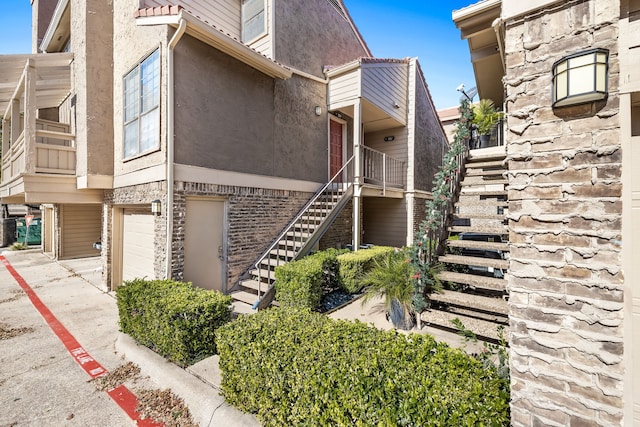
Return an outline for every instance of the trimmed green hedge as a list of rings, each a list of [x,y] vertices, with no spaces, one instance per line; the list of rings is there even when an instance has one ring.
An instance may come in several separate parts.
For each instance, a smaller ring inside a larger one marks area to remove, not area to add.
[[[293,425],[298,426],[457,426],[466,425],[508,426],[509,422],[509,384],[499,378],[494,369],[485,369],[479,361],[426,335],[404,335],[379,330],[358,322],[337,321],[310,311],[287,309],[269,309],[252,316],[244,316],[222,327],[216,332],[221,368],[223,373],[222,390],[226,400],[243,411],[254,413],[265,426]]]
[[[338,268],[337,255],[342,252],[335,249],[329,249],[305,257],[299,260],[291,262],[276,268],[275,275],[276,299],[281,306],[300,308],[316,309],[320,305],[324,289],[337,287],[337,276]]]
[[[116,290],[117,301],[121,331],[129,335],[142,345],[149,347],[170,360],[180,365],[184,366],[216,353],[215,329],[230,321],[232,309],[231,304],[232,298],[216,291],[194,288],[191,284],[169,280],[150,280],[136,279],[125,283]]]
[[[365,275],[372,269],[375,264],[375,260],[382,260],[388,254],[396,250],[392,247],[380,246],[376,246],[372,248],[342,254],[338,256],[340,281],[342,289],[349,293],[357,293],[364,287],[363,280]]]

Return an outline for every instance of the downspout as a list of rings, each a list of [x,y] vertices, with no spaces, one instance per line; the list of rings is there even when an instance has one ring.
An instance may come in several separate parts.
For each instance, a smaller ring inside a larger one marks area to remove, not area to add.
[[[503,73],[506,69],[505,64],[504,51],[504,47],[501,35],[501,29],[503,22],[502,18],[498,17],[493,21],[491,25],[494,30],[496,35],[499,52],[503,68]]]
[[[175,47],[185,33],[187,25],[187,21],[181,17],[177,30],[169,41],[168,48],[167,105],[167,152],[166,175],[167,187],[166,218],[167,222],[166,229],[166,279],[172,278],[172,249],[173,219],[174,179],[174,122],[175,118],[174,101],[174,60],[173,53]]]

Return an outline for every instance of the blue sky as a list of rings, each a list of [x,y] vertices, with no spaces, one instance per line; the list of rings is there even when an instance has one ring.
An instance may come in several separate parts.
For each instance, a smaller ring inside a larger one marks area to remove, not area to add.
[[[418,57],[425,75],[431,94],[438,109],[457,105],[460,95],[455,89],[460,83],[464,83],[468,89],[475,84],[466,41],[460,39],[460,34],[451,20],[451,12],[474,2],[474,0],[443,0],[437,1],[415,0],[343,0],[374,56],[388,58]],[[31,51],[31,8],[29,0],[1,0],[5,8],[0,17],[0,27],[7,36],[0,39],[0,54],[27,53]]]

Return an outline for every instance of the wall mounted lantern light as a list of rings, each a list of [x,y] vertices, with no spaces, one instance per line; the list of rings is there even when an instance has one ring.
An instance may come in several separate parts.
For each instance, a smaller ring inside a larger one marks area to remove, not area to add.
[[[317,116],[320,116],[322,114],[322,110],[321,106],[315,106],[315,107],[314,111]]]
[[[151,210],[154,215],[160,215],[161,213],[161,201],[157,199],[151,202]]]
[[[608,93],[608,58],[609,50],[596,48],[569,55],[554,63],[552,69],[552,107],[560,107],[588,103],[605,99]]]

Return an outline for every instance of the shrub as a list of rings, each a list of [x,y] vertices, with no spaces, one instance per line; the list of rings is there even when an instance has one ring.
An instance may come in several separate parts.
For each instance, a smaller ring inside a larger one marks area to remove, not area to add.
[[[509,424],[509,385],[490,369],[484,369],[481,363],[460,350],[451,348],[427,335],[405,335],[377,330],[359,322],[336,321],[320,314],[308,311],[277,308],[242,317],[218,329],[216,334],[223,376],[222,390],[226,400],[243,411],[254,413],[264,426],[294,425],[299,426],[348,426],[407,425],[418,426],[481,425],[504,426]]]
[[[149,347],[175,363],[184,366],[216,353],[215,330],[231,320],[231,297],[216,291],[194,288],[191,284],[169,280],[152,280],[135,279],[120,286],[116,291],[121,330],[142,345]]]
[[[395,253],[390,252],[380,259],[374,259],[374,266],[365,276],[362,282],[366,287],[362,301],[362,305],[374,298],[380,297],[384,298],[384,306],[391,319],[394,326],[403,329],[411,329],[413,325],[414,308],[413,303],[414,286],[412,281],[413,269],[407,254],[402,252]]]
[[[276,300],[283,306],[298,308],[304,308],[315,309],[319,307],[324,290],[336,287],[338,281],[336,277],[338,271],[337,254],[341,252],[334,249],[329,249],[305,257],[299,260],[277,267],[275,273]]]
[[[363,280],[365,275],[373,268],[375,260],[384,258],[387,254],[395,251],[393,247],[379,246],[371,248],[342,254],[338,256],[340,281],[341,286],[343,290],[349,293],[358,293],[364,286]]]

